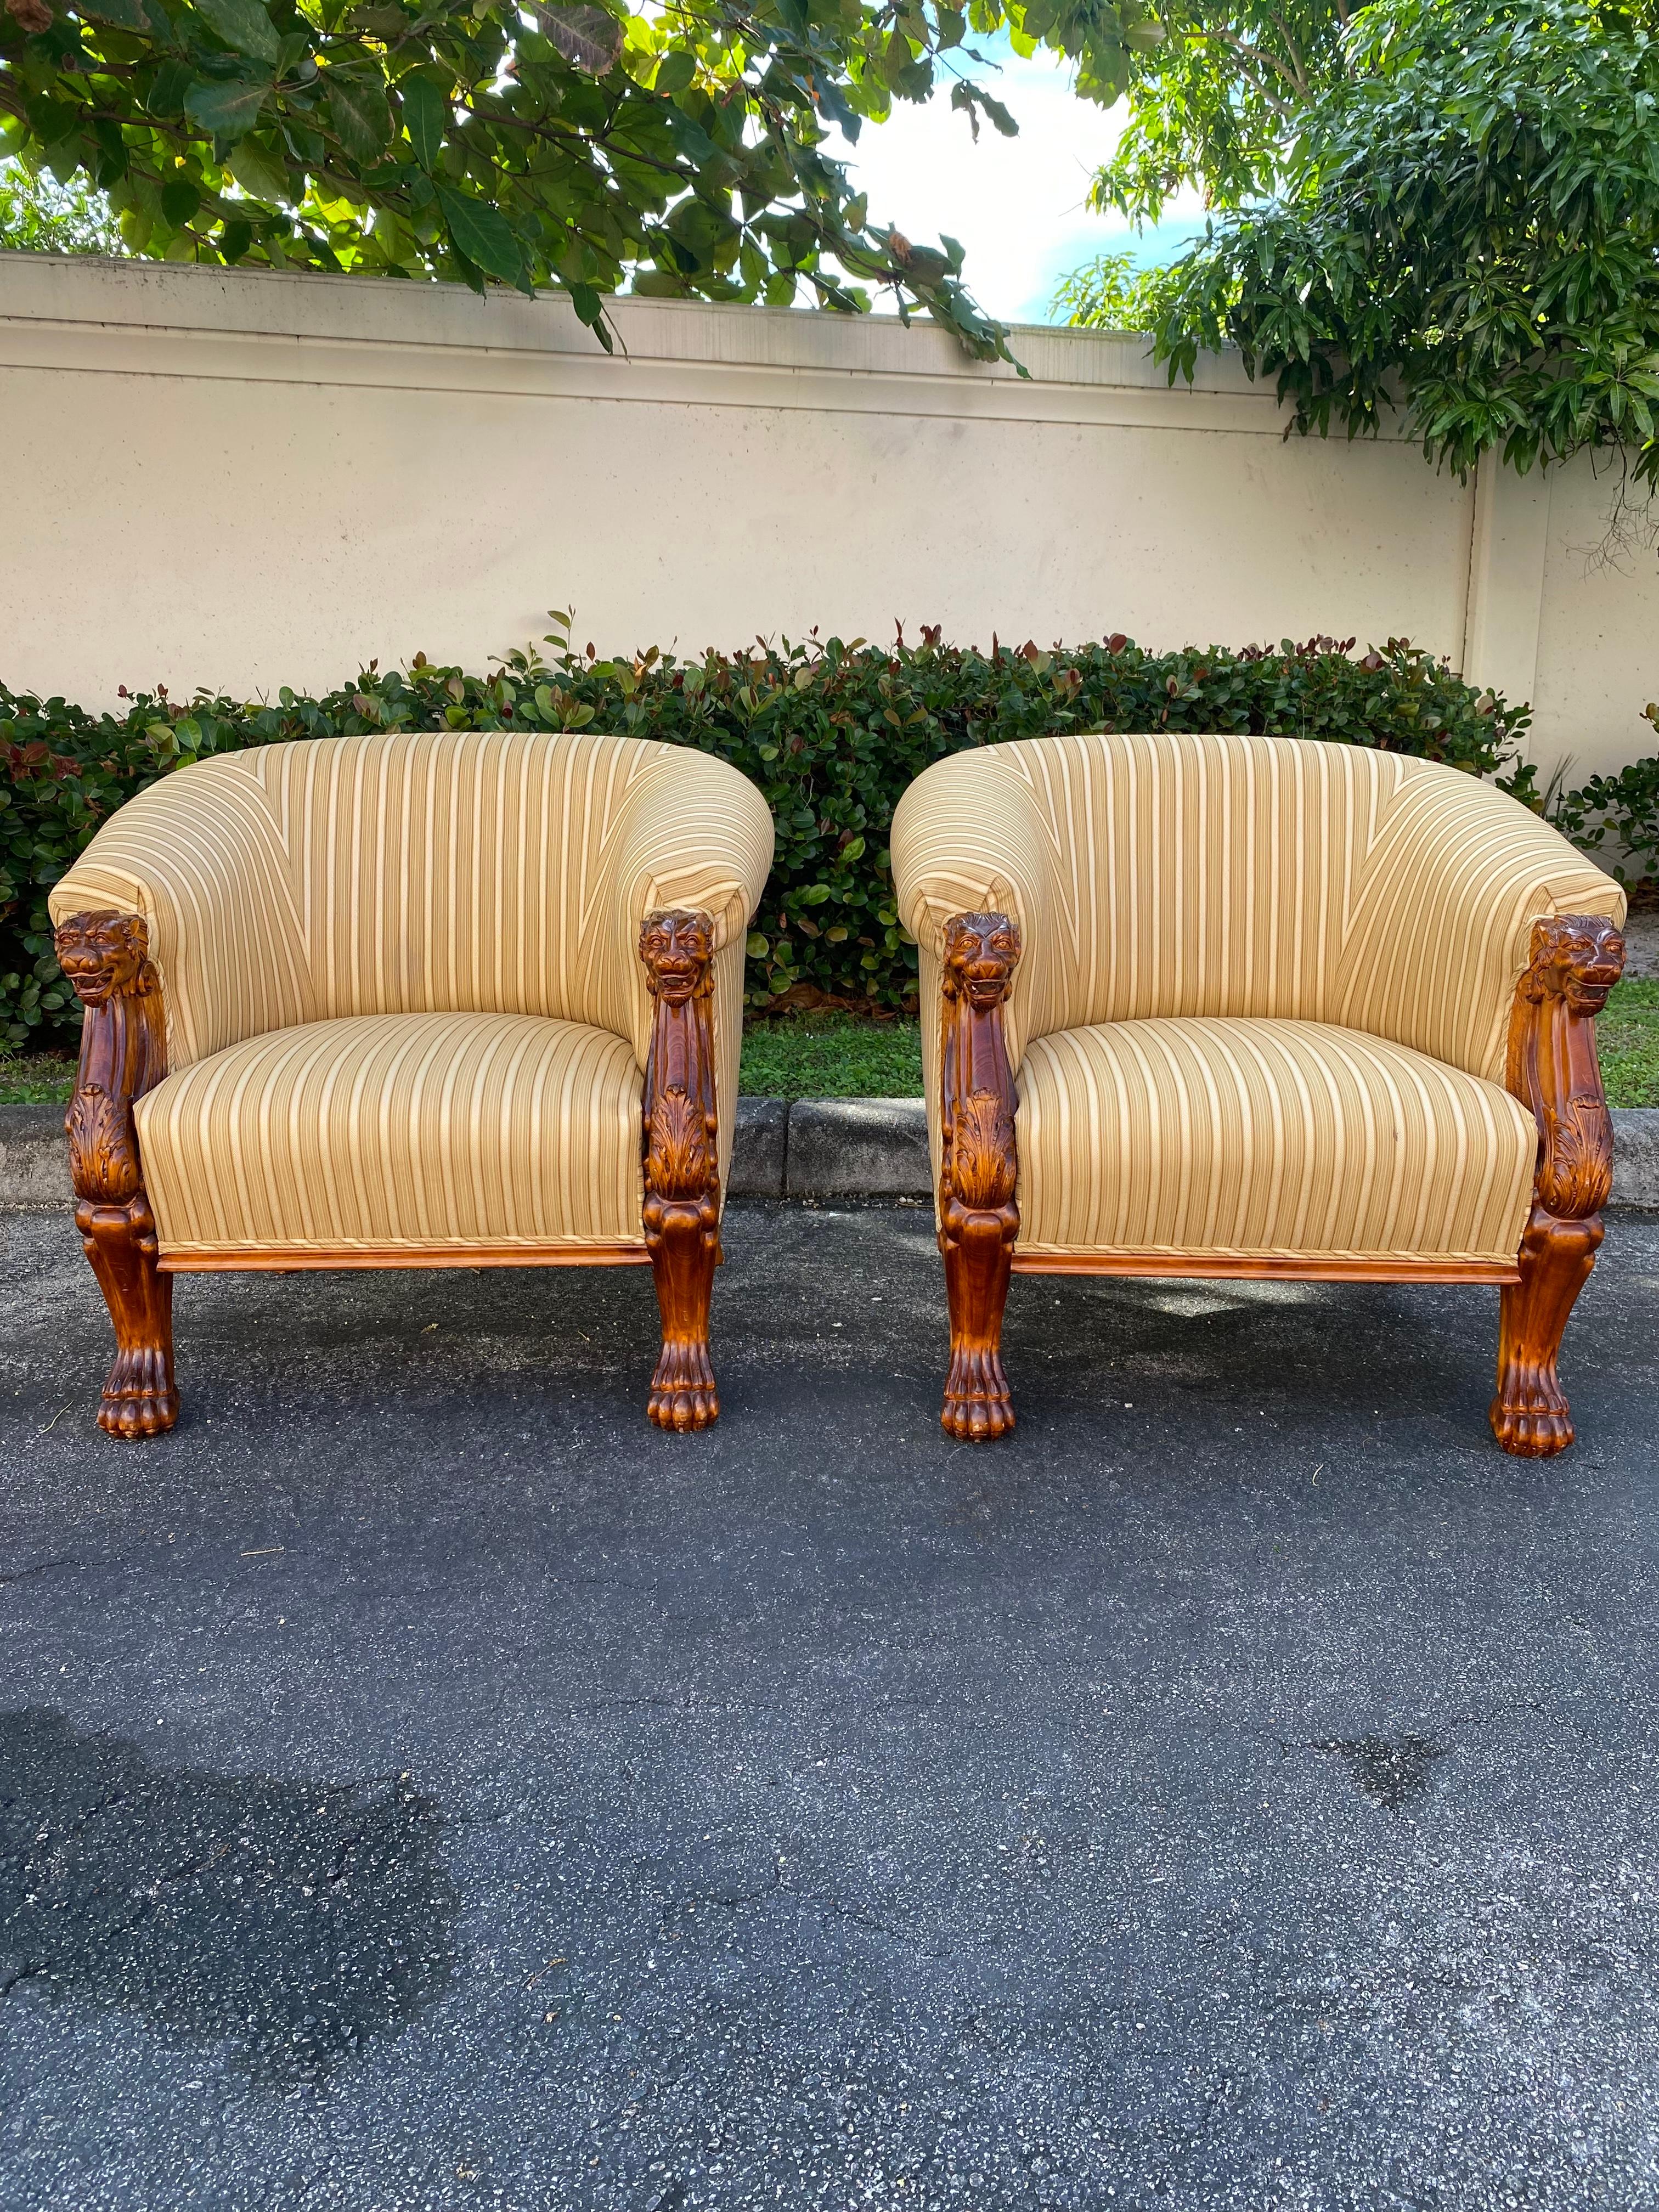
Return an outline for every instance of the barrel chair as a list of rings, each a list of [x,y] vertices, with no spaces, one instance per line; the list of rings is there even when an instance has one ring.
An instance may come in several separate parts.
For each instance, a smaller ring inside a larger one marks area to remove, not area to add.
[[[150,1437],[177,1419],[170,1295],[174,1274],[208,1270],[640,1264],[653,1267],[664,1334],[647,1411],[665,1429],[703,1428],[719,1412],[707,1339],[737,1085],[746,926],[768,877],[774,833],[765,802],[737,770],[695,750],[610,735],[384,734],[277,744],[209,759],[155,783],[112,816],[52,893],[58,958],[86,1009],[78,1082],[66,1119],[78,1227],[113,1321],[118,1346],[98,1419],[112,1436]]]
[[[1623,893],[1546,824],[1495,787],[1449,768],[1370,749],[1246,736],[1066,734],[958,753],[925,770],[900,801],[890,839],[900,914],[919,943],[926,1082],[951,1338],[942,1424],[957,1438],[994,1439],[1014,1426],[1000,1340],[1011,1271],[1502,1285],[1493,1432],[1504,1450],[1529,1456],[1560,1451],[1574,1434],[1556,1369],[1562,1330],[1603,1235],[1598,1212],[1611,1187],[1612,1132],[1595,1057],[1594,1019],[1623,967]]]

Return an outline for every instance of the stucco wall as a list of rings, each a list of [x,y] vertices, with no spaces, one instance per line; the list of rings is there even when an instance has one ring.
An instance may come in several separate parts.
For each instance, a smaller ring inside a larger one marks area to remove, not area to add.
[[[1639,708],[1658,688],[1659,564],[1639,554],[1625,571],[1585,571],[1602,494],[1584,470],[1543,485],[1456,484],[1402,442],[1286,441],[1274,402],[1227,359],[1206,362],[1196,389],[1170,389],[1136,341],[1052,330],[1018,334],[1031,379],[966,361],[942,333],[889,321],[638,301],[616,309],[627,354],[607,359],[562,303],[380,282],[0,255],[0,672],[11,684],[107,704],[123,683],[256,691],[336,683],[366,660],[427,653],[475,664],[545,631],[548,607],[574,606],[578,635],[611,652],[648,642],[735,645],[761,632],[888,635],[896,617],[963,639],[1077,638],[1121,628],[1151,647],[1310,635],[1408,635],[1540,707],[1540,758],[1571,753],[1576,771],[1615,765],[1644,748]]]

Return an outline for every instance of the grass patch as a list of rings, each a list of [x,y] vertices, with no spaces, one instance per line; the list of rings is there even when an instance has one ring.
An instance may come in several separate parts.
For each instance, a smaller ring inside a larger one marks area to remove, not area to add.
[[[1616,986],[1597,1024],[1598,1054],[1609,1104],[1619,1107],[1659,1106],[1659,979],[1627,981]]]
[[[744,1030],[739,1087],[744,1094],[786,1097],[912,1097],[922,1093],[922,1073],[919,1024],[901,1019],[877,1022],[839,1012],[783,1015],[750,1023]]]
[[[919,1024],[901,1019],[878,1023],[843,1012],[788,1015],[753,1022],[745,1028],[739,1085],[744,1094],[787,1097],[921,1096],[922,1078]],[[1598,1026],[1599,1054],[1609,1103],[1616,1106],[1659,1106],[1659,980],[1621,982],[1612,994]],[[0,1103],[66,1102],[73,1087],[76,1060],[70,1054],[0,1053]]]
[[[77,1064],[76,1056],[58,1054],[15,1054],[0,1048],[0,1103],[48,1103],[67,1102],[73,1088]]]

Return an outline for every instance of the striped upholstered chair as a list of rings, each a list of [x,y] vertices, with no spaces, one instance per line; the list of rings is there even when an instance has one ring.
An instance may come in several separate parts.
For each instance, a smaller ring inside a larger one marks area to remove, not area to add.
[[[114,1436],[154,1435],[174,1422],[171,1277],[188,1270],[643,1263],[653,1266],[665,1333],[648,1411],[662,1427],[702,1428],[719,1410],[707,1346],[709,1297],[737,1085],[745,929],[770,866],[773,827],[761,795],[732,768],[696,751],[612,736],[446,733],[377,736],[272,745],[193,765],[144,791],[105,824],[52,895],[59,960],[87,1007],[78,1086],[67,1120],[78,1225],[114,1322],[118,1349],[98,1418]]]
[[[1506,1451],[1548,1455],[1573,1437],[1555,1365],[1563,1326],[1602,1237],[1598,1212],[1611,1184],[1611,1132],[1595,1054],[1594,1018],[1622,968],[1623,894],[1552,830],[1497,789],[1447,768],[1366,749],[1250,737],[1069,735],[965,751],[932,766],[904,794],[890,844],[901,915],[919,941],[927,1085],[952,1341],[943,1425],[959,1437],[996,1437],[1014,1425],[999,1347],[1010,1270],[1503,1284],[1493,1432]]]

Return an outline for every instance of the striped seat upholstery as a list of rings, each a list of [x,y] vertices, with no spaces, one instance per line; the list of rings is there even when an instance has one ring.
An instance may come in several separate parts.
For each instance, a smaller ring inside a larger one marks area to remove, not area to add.
[[[1531,1115],[1504,1089],[1425,1055],[1352,1030],[1314,1022],[1183,1018],[1094,1025],[1053,1033],[1030,1044],[1018,1075],[1021,1252],[1031,1258],[1101,1248],[1168,1255],[1190,1253],[1513,1261],[1528,1212],[1537,1137]]]
[[[371,1015],[272,1031],[188,1065],[138,1102],[137,1118],[146,1180],[167,1253],[179,1257],[225,1249],[299,1251],[459,1243],[508,1246],[641,1240],[641,1074],[628,1042],[592,1025],[510,1013]]]
[[[959,911],[1006,910],[1024,942],[1005,1018],[1018,1096],[1020,1253],[1034,1258],[1121,1249],[1400,1258],[1515,1255],[1529,1199],[1536,1139],[1528,1117],[1502,1090],[1509,1014],[1535,918],[1568,911],[1624,917],[1623,893],[1550,828],[1492,786],[1446,767],[1368,749],[1280,738],[1092,733],[1021,741],[955,755],[925,771],[900,802],[890,840],[901,917],[919,940],[930,1128],[938,1160],[939,964],[944,923]]]
[[[641,918],[658,906],[708,910],[715,923],[714,1026],[722,1178],[729,1159],[740,1046],[744,938],[771,865],[772,823],[761,794],[732,768],[695,750],[611,736],[433,732],[287,743],[216,757],[155,783],[114,815],[52,893],[53,920],[108,907],[143,915],[164,990],[170,1078],[138,1111],[161,1249],[431,1237],[461,1243],[639,1237],[638,1113],[652,1014],[637,944]],[[342,1145],[368,1163],[349,1188],[339,1171]]]

